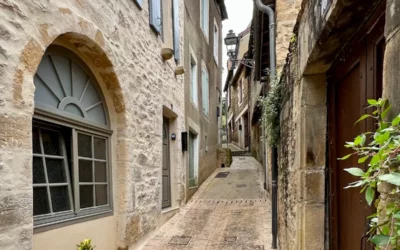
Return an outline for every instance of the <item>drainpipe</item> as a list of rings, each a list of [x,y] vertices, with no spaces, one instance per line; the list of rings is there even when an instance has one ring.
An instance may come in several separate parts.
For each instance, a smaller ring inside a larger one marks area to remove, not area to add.
[[[275,41],[275,14],[273,10],[270,6],[264,5],[261,0],[254,0],[256,5],[257,9],[261,12],[268,15],[269,19],[269,32],[270,70],[270,79],[275,80],[276,76],[276,63],[275,52],[276,48]],[[272,147],[272,155],[271,159],[272,163],[272,167],[271,171],[272,175],[272,249],[277,249],[277,200],[277,192],[278,162],[278,154],[277,147]],[[265,129],[262,130],[263,138],[265,138]],[[266,155],[265,148],[265,141],[264,144],[263,150],[264,155]],[[266,161],[264,161],[265,167],[266,165]],[[264,171],[267,171],[266,166]]]

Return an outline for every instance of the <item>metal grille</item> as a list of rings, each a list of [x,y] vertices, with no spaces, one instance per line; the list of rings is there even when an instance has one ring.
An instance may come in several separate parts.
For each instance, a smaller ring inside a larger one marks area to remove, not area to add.
[[[214,177],[217,178],[226,178],[229,174],[231,172],[220,172]]]

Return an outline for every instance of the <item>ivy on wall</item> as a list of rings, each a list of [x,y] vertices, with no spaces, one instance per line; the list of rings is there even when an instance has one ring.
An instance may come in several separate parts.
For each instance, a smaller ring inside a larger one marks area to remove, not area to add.
[[[261,119],[262,128],[266,130],[266,139],[268,143],[271,147],[276,147],[280,140],[280,118],[282,103],[282,88],[280,84],[277,79],[273,79],[270,83],[270,88],[268,93],[266,97],[261,97],[260,100],[263,109]]]

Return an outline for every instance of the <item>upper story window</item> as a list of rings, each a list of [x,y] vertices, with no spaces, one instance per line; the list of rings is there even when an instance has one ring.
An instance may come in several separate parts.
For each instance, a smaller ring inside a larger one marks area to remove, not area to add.
[[[202,71],[202,106],[203,112],[207,117],[209,114],[209,78],[208,71],[206,67],[207,66],[203,66]]]
[[[192,103],[193,103],[196,107],[198,103],[198,99],[197,82],[197,65],[195,60],[192,56],[191,58],[191,62],[190,75],[191,86],[190,84],[190,99]]]
[[[217,64],[218,64],[219,52],[219,30],[216,22],[214,20],[214,51],[213,49],[214,55],[214,59]]]
[[[88,68],[73,52],[58,46],[52,46],[46,52],[39,66],[34,78],[35,90],[35,112],[32,131],[33,159],[32,169],[33,175],[33,210],[35,227],[42,226],[97,214],[107,213],[111,211],[110,182],[109,142],[111,133],[109,129],[109,121],[104,99],[93,75]]]
[[[173,38],[173,42],[174,56],[177,63],[181,62],[180,61],[180,32],[179,13],[179,0],[171,0],[173,1],[172,6],[172,16]]]
[[[207,39],[208,39],[209,27],[209,0],[200,0],[200,6],[201,12],[200,10],[201,15],[200,20],[201,30],[202,28],[203,32]]]

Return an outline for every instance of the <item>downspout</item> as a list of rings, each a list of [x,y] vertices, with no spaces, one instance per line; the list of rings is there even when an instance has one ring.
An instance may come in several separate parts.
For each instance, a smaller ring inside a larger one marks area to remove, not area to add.
[[[275,49],[276,51],[275,38],[276,35],[275,30],[275,14],[273,10],[270,6],[265,5],[259,0],[254,0],[258,10],[263,13],[268,15],[269,19],[269,31],[270,69],[270,80],[274,81],[276,77],[276,64]],[[278,181],[277,183],[278,171],[278,152],[276,146],[272,148],[272,158],[271,156],[272,166],[271,172],[272,174],[272,249],[277,249],[277,195]],[[266,151],[265,142],[264,142],[263,150],[264,155],[266,155]],[[262,134],[263,138],[265,138],[265,129],[263,129]],[[266,167],[266,162],[264,159],[264,163]],[[267,170],[265,166],[265,172]]]

